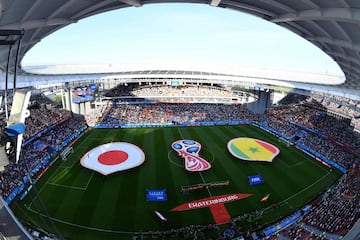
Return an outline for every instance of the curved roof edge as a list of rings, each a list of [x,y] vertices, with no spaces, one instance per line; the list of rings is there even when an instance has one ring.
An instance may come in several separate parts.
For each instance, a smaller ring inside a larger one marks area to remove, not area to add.
[[[302,79],[305,75],[315,81],[321,79],[325,82],[332,78],[332,80],[338,80],[339,76],[332,76],[317,74],[310,74],[304,73],[303,75],[296,72],[291,75],[291,72],[284,72],[282,76],[280,72],[275,72],[270,75],[266,72],[259,71],[256,75],[253,71],[230,74],[218,72],[212,72],[189,70],[183,70],[183,68],[178,69],[146,70],[113,71],[98,73],[77,73],[69,74],[58,72],[55,74],[24,73],[17,76],[17,87],[27,87],[31,86],[37,88],[44,88],[68,82],[79,82],[84,81],[90,82],[113,81],[119,81],[119,83],[130,82],[161,82],[173,80],[182,80],[191,82],[208,83],[230,85],[262,85],[268,88],[289,89],[295,88],[341,96],[356,100],[360,100],[360,91],[353,89],[345,89],[339,88],[339,85],[319,84],[308,83],[296,81],[296,78]],[[0,82],[0,89],[4,89],[4,84]],[[12,88],[12,81],[7,87]],[[9,79],[13,78],[12,74]]]
[[[275,0],[262,1],[244,0],[174,0],[109,0],[99,1],[89,0],[85,1],[67,0],[48,1],[40,0],[25,1],[21,0],[3,0],[0,6],[1,10],[0,17],[0,32],[5,29],[18,30],[24,30],[19,53],[20,61],[26,52],[45,37],[61,28],[87,17],[108,11],[132,6],[139,7],[146,4],[175,2],[192,3],[199,3],[248,13],[279,25],[288,29],[317,46],[337,62],[345,74],[346,80],[340,87],[346,89],[360,89],[360,35],[356,33],[360,32],[360,5],[359,1],[341,0],[328,1],[308,0],[295,1]],[[0,67],[5,71],[7,59],[8,45],[0,45]],[[12,52],[12,60],[16,58],[15,47]],[[1,36],[0,40],[6,40]]]

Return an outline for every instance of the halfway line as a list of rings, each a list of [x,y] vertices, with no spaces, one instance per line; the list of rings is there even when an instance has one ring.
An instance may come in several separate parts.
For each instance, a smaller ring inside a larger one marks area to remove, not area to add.
[[[203,183],[206,184],[206,182],[204,178],[203,177],[202,173],[200,171],[199,174],[201,178]],[[211,198],[212,194],[209,189],[210,188],[206,187],[207,190]]]

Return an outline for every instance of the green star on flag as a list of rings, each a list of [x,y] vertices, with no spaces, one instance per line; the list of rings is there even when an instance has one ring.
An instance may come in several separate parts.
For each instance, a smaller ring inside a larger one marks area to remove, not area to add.
[[[251,148],[247,149],[253,153],[260,152],[258,148],[254,147],[249,147]]]

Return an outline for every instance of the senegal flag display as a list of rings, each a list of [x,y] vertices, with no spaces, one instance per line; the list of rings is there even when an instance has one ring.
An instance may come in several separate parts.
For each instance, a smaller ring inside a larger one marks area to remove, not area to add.
[[[279,149],[271,144],[258,139],[250,138],[244,138],[240,137],[242,138],[237,138],[233,139],[228,142],[227,147],[230,153],[235,157],[243,160],[250,161],[265,161],[272,162],[275,157],[280,153]]]

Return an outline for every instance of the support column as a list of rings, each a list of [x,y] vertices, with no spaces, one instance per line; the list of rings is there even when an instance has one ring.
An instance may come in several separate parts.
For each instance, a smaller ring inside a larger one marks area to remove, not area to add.
[[[272,95],[273,95],[273,91],[271,90],[262,91],[258,90],[255,90],[254,93],[255,94],[258,96],[258,100],[247,105],[248,109],[255,113],[263,114],[267,108],[271,107],[273,98]]]

